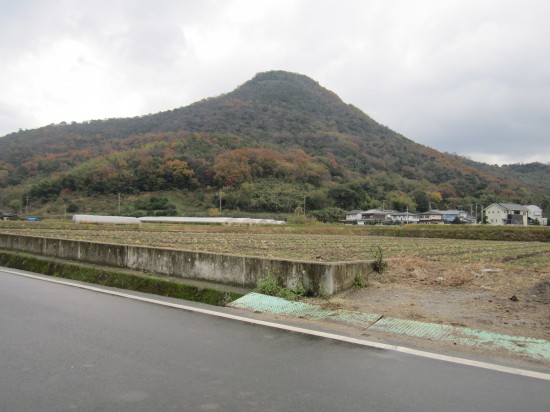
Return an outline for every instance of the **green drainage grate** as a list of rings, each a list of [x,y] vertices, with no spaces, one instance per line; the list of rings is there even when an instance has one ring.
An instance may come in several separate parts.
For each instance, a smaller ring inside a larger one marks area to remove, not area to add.
[[[310,319],[313,320],[331,320],[344,322],[352,325],[367,326],[380,319],[381,315],[341,310],[325,310],[315,305],[307,304],[300,302],[295,302],[287,301],[281,298],[255,293],[250,293],[229,304],[228,306],[279,315],[283,315]]]
[[[356,312],[343,310],[324,310],[317,306],[300,302],[292,302],[279,298],[255,293],[251,293],[244,296],[228,305],[233,307],[279,315],[298,317],[315,320],[332,320],[363,328],[375,332],[396,334],[458,344],[462,345],[487,349],[503,349],[528,356],[535,359],[543,359],[550,360],[550,342],[545,340],[499,334],[480,330],[393,318],[386,318],[377,314]]]
[[[428,338],[439,341],[446,341],[468,346],[477,347],[503,349],[513,352],[525,354],[538,359],[546,359],[550,360],[550,342],[540,339],[506,335],[462,327],[456,327],[444,325],[392,318],[383,318],[368,329],[374,332],[390,333],[422,338]]]

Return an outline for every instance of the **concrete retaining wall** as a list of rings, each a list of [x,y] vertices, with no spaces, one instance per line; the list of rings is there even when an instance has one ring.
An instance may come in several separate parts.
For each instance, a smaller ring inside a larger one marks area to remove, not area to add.
[[[0,234],[0,248],[27,252],[59,258],[85,262],[108,266],[125,268],[184,278],[205,280],[248,287],[255,287],[258,280],[272,274],[278,277],[286,287],[293,288],[301,282],[308,292],[314,295],[330,295],[351,288],[356,276],[367,276],[372,272],[371,261],[331,263],[293,261],[198,252],[90,242],[25,236],[6,234]]]

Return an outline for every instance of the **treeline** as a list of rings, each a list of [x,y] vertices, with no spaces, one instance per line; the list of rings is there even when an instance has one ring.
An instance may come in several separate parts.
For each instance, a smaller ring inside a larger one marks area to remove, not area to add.
[[[363,175],[343,167],[335,156],[313,156],[300,149],[295,148],[284,151],[262,147],[237,148],[243,140],[232,136],[201,134],[192,134],[180,140],[165,141],[148,136],[153,142],[125,151],[112,151],[107,156],[91,159],[63,173],[55,173],[32,186],[24,195],[45,202],[61,197],[70,198],[72,192],[90,195],[103,194],[153,192],[171,190],[223,192],[224,208],[255,212],[293,212],[298,206],[309,211],[337,208],[341,210],[366,209],[377,207],[402,211],[408,210],[422,212],[432,208],[462,208],[467,210],[477,203],[487,204],[501,200],[499,194],[483,185],[474,192],[475,196],[463,196],[459,186],[447,182],[436,185],[424,179],[417,180],[375,169]],[[526,203],[529,194],[520,189],[508,194],[507,201]],[[214,200],[211,206],[218,206]]]
[[[105,157],[95,158],[71,169],[67,172],[44,179],[30,188],[29,195],[34,198],[48,198],[58,196],[62,190],[97,194],[147,192],[176,189],[185,189],[192,190],[198,187],[236,187],[244,183],[266,178],[276,178],[288,183],[306,183],[317,187],[330,180],[332,176],[338,174],[337,165],[334,159],[316,158],[299,149],[292,150],[284,153],[272,149],[260,148],[245,148],[226,151],[213,158],[197,156],[197,149],[200,153],[200,144],[194,147],[193,152],[187,149],[192,142],[181,142],[175,141],[170,143],[163,142],[151,143],[139,148],[123,152],[114,152]]]

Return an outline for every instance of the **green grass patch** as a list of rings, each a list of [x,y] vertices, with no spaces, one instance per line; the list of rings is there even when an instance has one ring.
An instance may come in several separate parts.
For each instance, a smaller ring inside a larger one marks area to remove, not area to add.
[[[301,284],[292,289],[282,286],[278,278],[274,274],[270,274],[257,282],[256,292],[267,295],[279,297],[284,299],[293,301],[298,300],[304,297],[306,293],[305,288]]]
[[[165,279],[150,275],[125,272],[52,259],[38,257],[29,254],[16,252],[0,251],[0,265],[12,268],[24,270],[51,276],[63,278],[146,293],[215,305],[222,306],[243,296],[239,293],[219,290],[212,288],[204,288],[169,279]]]

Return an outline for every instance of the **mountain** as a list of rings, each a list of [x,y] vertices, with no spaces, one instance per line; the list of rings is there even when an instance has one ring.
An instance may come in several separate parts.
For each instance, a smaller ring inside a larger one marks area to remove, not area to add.
[[[306,198],[308,210],[338,206],[345,209],[376,206],[382,201],[396,209],[424,210],[431,203],[440,207],[465,207],[475,203],[488,203],[499,200],[512,202],[541,204],[550,197],[549,167],[498,167],[481,164],[455,155],[445,154],[414,142],[378,123],[354,106],[345,103],[335,94],[304,75],[278,71],[259,74],[230,93],[206,99],[182,108],[134,118],[96,120],[82,123],[60,124],[10,134],[0,139],[0,187],[5,199],[30,196],[31,201],[52,202],[61,197],[70,200],[76,196],[101,194],[154,192],[170,190],[183,190],[208,204],[214,201],[211,194],[223,188],[225,207],[253,211],[291,211]]]

